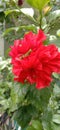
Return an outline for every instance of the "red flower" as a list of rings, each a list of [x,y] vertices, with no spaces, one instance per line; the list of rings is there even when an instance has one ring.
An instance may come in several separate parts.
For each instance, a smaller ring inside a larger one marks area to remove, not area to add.
[[[35,33],[30,32],[27,34],[25,34],[24,38],[21,40],[15,40],[14,44],[11,48],[10,55],[12,58],[13,70],[13,74],[14,72],[15,77],[14,79],[18,82],[19,82],[23,83],[28,82],[32,84],[36,84],[36,87],[40,89],[41,88],[43,88],[49,86],[51,81],[52,81],[52,77],[51,76],[53,72],[60,72],[60,53],[59,53],[57,48],[56,46],[51,44],[52,45],[47,45],[46,47],[43,43],[43,42],[46,38],[45,33],[44,35],[43,31],[39,30],[38,34],[33,34]]]
[[[11,50],[10,53],[9,53],[12,58],[12,63],[14,61],[16,57],[18,57],[22,56],[27,53],[31,51],[32,50],[36,50],[38,47],[39,46],[44,43],[42,43],[45,39],[46,41],[46,37],[42,30],[39,30],[38,34],[33,34],[35,33],[30,32],[24,35],[24,39],[20,40],[19,39],[14,41],[14,46],[11,46]]]

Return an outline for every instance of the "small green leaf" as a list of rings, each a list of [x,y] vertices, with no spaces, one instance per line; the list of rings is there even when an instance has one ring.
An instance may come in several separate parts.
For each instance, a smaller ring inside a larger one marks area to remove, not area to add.
[[[9,101],[6,99],[0,101],[0,106],[1,104],[3,108],[5,111],[8,107],[9,109]]]
[[[53,92],[56,97],[60,97],[60,88],[58,84],[56,82],[54,86]]]
[[[33,7],[39,10],[42,10],[44,7],[50,0],[27,0],[28,3]]]
[[[57,36],[60,37],[60,29],[58,30],[57,31]]]
[[[5,13],[5,17],[6,16],[13,13],[20,13],[20,10],[16,9],[12,9],[14,10],[7,10],[3,13]]]
[[[53,73],[54,78],[59,79],[59,75],[57,73]]]
[[[3,32],[3,36],[4,36],[13,31],[17,31],[18,29],[18,27],[12,27],[7,29]]]
[[[57,124],[60,124],[60,115],[59,114],[55,114],[54,116],[53,114],[53,117],[52,121]]]
[[[52,12],[51,12],[48,17],[47,19],[49,20],[49,23],[55,20],[59,17],[60,17],[60,10],[56,10]]]

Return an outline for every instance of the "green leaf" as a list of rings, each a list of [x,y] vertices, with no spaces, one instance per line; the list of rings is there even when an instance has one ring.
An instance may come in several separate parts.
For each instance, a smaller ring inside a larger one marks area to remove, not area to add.
[[[17,84],[14,84],[14,86],[11,88],[11,93],[10,93],[10,102],[9,103],[11,105],[9,106],[10,108],[9,108],[9,112],[12,112],[17,109],[17,104],[19,103],[20,104],[23,100],[26,92],[25,92],[26,90],[23,87],[21,89],[20,86],[18,86]],[[23,89],[24,89],[24,90]],[[24,91],[24,92],[23,91]]]
[[[5,111],[8,107],[9,109],[9,101],[6,99],[0,101],[0,105],[2,105],[2,107]]]
[[[14,119],[17,121],[18,124],[23,128],[27,127],[28,125],[31,121],[33,115],[35,115],[36,110],[35,110],[35,107],[30,104],[28,104],[26,103],[26,105],[25,105],[25,102],[24,105],[19,104],[21,105],[21,107],[19,107],[19,109],[15,112]],[[25,101],[26,102],[26,101]]]
[[[10,65],[11,60],[10,59],[4,60],[1,59],[0,64],[0,70],[1,70],[5,69],[8,65],[9,63]]]
[[[58,125],[54,123],[52,123],[52,126],[53,130],[60,130],[60,125]]]
[[[3,11],[1,12],[0,13],[0,22],[3,23],[5,18],[5,15]]]
[[[37,30],[36,27],[37,26],[31,25],[26,25],[28,26],[24,26],[12,27],[7,29],[3,32],[3,36],[5,36],[9,33],[13,31],[16,31],[17,32],[23,29],[27,30],[31,30],[35,32]]]
[[[33,120],[32,123],[33,128],[35,128],[35,130],[42,130],[42,125],[39,120]]]
[[[48,18],[49,23],[55,20],[59,17],[60,17],[60,10],[56,10],[52,12],[51,12],[48,17],[47,20]]]
[[[60,29],[58,29],[57,32],[57,36],[60,37]]]
[[[28,3],[33,7],[39,10],[42,10],[44,7],[50,0],[27,0]]]
[[[16,31],[18,30],[18,27],[12,27],[7,29],[3,32],[3,36],[7,35],[9,32]]]
[[[59,85],[56,83],[55,83],[53,91],[53,93],[56,97],[60,97],[60,85]]]
[[[27,130],[36,130],[31,126],[26,129]]]
[[[59,79],[59,75],[57,73],[53,73],[54,78]]]
[[[60,124],[60,115],[59,114],[55,114],[54,116],[53,114],[53,117],[52,121],[57,124]]]
[[[12,9],[14,10],[7,10],[3,13],[5,13],[5,17],[6,16],[13,13],[20,13],[20,10],[16,9]]]
[[[13,13],[22,13],[28,15],[30,15],[32,18],[34,14],[34,10],[31,8],[23,8],[19,9],[7,10],[3,13],[5,13],[5,17],[6,16]]]
[[[46,110],[43,115],[42,118],[42,124],[44,129],[42,130],[53,130],[51,124],[52,116],[52,112],[47,110],[47,107]]]

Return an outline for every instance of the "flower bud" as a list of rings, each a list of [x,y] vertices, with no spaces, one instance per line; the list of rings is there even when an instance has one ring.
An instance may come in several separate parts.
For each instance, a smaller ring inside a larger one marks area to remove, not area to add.
[[[18,0],[18,6],[21,6],[23,4],[23,0]]]

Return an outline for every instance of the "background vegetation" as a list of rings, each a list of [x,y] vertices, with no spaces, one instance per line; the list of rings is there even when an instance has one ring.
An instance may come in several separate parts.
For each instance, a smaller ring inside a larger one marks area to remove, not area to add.
[[[47,88],[40,90],[41,91],[36,90],[34,86],[30,88],[27,84],[23,85],[18,83],[15,83],[13,79],[12,70],[10,63],[10,59],[8,55],[9,49],[8,47],[12,44],[15,39],[19,38],[19,39],[23,37],[24,33],[29,31],[31,30],[36,33],[38,28],[42,29],[46,33],[48,38],[45,44],[48,44],[52,42],[56,44],[60,50],[60,1],[52,0],[36,0],[34,1],[30,0],[24,1],[22,5],[21,6],[19,5],[17,0],[2,0],[1,4],[0,5],[0,23],[4,23],[2,24],[4,25],[1,24],[0,29],[3,32],[2,35],[4,37],[5,41],[5,57],[0,57],[0,114],[1,112],[0,121],[0,129],[5,130],[14,130],[15,128],[11,126],[11,121],[14,120],[16,121],[18,125],[22,127],[22,129],[31,130],[60,130],[60,75],[59,75],[55,73],[52,75],[54,79],[54,82],[52,82],[49,88]],[[9,118],[10,122],[9,127],[6,123],[7,118],[8,120]]]

